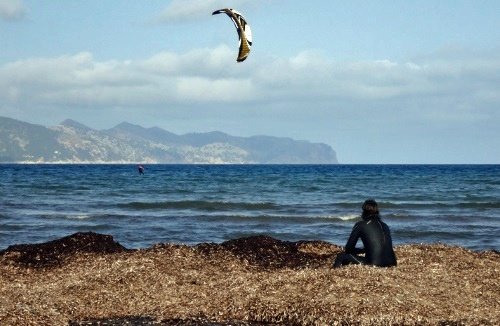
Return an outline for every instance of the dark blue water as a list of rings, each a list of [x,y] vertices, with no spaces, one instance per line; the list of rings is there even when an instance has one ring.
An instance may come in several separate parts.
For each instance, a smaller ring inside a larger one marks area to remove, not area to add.
[[[219,242],[249,235],[266,234],[282,240],[324,240],[344,245],[354,223],[359,218],[361,202],[370,197],[378,200],[383,218],[391,227],[394,242],[398,244],[438,242],[466,247],[475,250],[500,249],[500,165],[147,165],[144,176],[139,174],[135,165],[0,165],[0,250],[12,244],[44,242],[81,231],[91,231],[113,235],[117,241],[129,248],[143,248],[163,242],[194,244],[204,242]]]

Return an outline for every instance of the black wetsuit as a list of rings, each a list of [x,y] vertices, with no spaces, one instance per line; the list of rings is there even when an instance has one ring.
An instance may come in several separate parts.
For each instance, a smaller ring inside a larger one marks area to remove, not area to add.
[[[395,266],[397,265],[396,257],[392,245],[392,240],[389,228],[385,223],[381,221],[379,215],[373,215],[355,224],[345,247],[345,252],[339,254],[335,262],[334,267],[339,267],[343,265],[354,263],[355,264],[368,264],[382,267]],[[364,246],[363,250],[355,247],[355,246],[360,237]],[[365,256],[359,256],[359,254],[364,252]]]

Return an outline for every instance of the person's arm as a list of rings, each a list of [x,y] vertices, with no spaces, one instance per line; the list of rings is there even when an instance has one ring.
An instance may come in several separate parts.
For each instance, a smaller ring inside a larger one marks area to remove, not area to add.
[[[360,249],[355,247],[356,244],[360,236],[360,223],[356,223],[350,235],[345,247],[345,251],[346,253],[355,254],[364,253],[364,249]]]

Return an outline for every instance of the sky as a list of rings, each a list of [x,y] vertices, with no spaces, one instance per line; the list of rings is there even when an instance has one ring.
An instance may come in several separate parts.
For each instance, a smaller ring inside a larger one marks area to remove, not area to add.
[[[281,0],[147,0],[0,0],[0,115],[51,127],[69,118],[96,129],[107,129],[125,121],[145,127],[159,127],[178,134],[219,130],[235,136],[271,135],[328,144],[335,150],[341,164],[500,164],[500,1],[492,0],[395,0],[359,1],[313,0],[309,1]],[[226,15],[210,15],[215,9],[234,8],[243,14],[252,29],[253,45],[249,58],[241,63],[236,62],[238,41],[234,26]]]

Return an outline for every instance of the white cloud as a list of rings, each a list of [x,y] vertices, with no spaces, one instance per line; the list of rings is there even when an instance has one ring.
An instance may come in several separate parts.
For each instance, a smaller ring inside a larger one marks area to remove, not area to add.
[[[230,74],[233,71],[229,69],[224,69],[227,65],[227,63],[235,61],[235,50],[224,45],[213,49],[196,49],[183,54],[179,54],[171,52],[164,52],[156,55],[139,63],[143,68],[151,73],[169,77],[176,76],[203,76],[220,73],[220,71],[225,71]]]
[[[115,61],[101,62],[95,61],[91,53],[80,53],[76,55],[51,58],[28,59],[10,63],[0,68],[0,85],[9,89],[9,94],[1,94],[5,92],[0,89],[0,94],[4,95],[17,103],[23,102],[27,105],[51,105],[55,107],[65,104],[79,105],[83,101],[97,105],[104,105],[110,103],[124,103],[123,99],[137,93],[137,89],[144,89],[152,80],[139,71],[136,71],[133,64],[127,61],[121,62]]]
[[[489,108],[499,106],[500,72],[500,57],[483,57],[467,60],[444,60],[439,58],[418,62],[399,63],[390,61],[336,62],[316,53],[304,52],[290,58],[279,58],[239,63],[234,62],[234,51],[225,46],[212,49],[200,49],[183,53],[163,52],[144,60],[132,61],[99,61],[91,54],[85,52],[69,56],[20,60],[0,66],[0,108],[18,106],[27,112],[38,107],[50,107],[63,110],[68,107],[86,105],[104,110],[108,107],[149,108],[191,106],[190,115],[206,105],[229,105],[230,110],[238,111],[239,105],[266,106],[286,106],[297,115],[305,114],[313,107],[337,107],[340,102],[345,110],[364,110],[368,107],[378,106],[379,112],[388,112],[393,109],[418,111],[421,118],[462,121],[475,119],[488,120],[495,112]]]
[[[24,17],[26,13],[26,9],[22,1],[23,0],[0,0],[0,19],[9,20],[16,20],[20,19]]]
[[[179,78],[177,86],[177,95],[184,101],[201,103],[214,102],[223,102],[237,104],[244,102],[252,101],[256,94],[251,81],[246,79],[219,79],[213,80],[206,78],[201,78]]]

